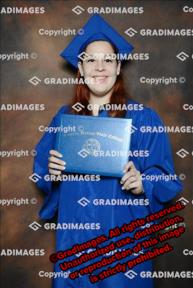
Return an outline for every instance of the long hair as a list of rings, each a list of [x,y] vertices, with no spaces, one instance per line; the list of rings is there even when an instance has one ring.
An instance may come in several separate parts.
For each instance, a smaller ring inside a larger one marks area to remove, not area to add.
[[[90,95],[89,87],[85,84],[86,83],[82,84],[80,72],[78,70],[77,74],[78,84],[76,84],[75,89],[75,94],[72,101],[71,106],[71,113],[73,114],[86,115],[92,115],[92,111],[89,110],[88,107]],[[120,73],[117,77],[116,81],[114,85],[112,94],[110,100],[110,104],[116,104],[114,107],[117,105],[122,105],[127,103],[128,98],[130,98],[128,94],[127,94],[124,86],[122,74]],[[116,109],[116,107],[113,111],[113,105],[112,105],[112,109],[108,111],[108,115],[112,117],[118,117],[120,118],[125,117],[126,111],[123,109]],[[83,108],[79,110],[81,111],[76,111],[72,106],[77,103],[78,102],[84,106],[82,106]],[[116,53],[116,48],[112,46],[113,48]]]

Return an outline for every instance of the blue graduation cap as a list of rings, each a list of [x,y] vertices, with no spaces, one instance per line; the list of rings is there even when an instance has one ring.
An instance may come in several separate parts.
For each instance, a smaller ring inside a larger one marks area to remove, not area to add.
[[[117,54],[130,54],[134,47],[129,43],[110,25],[100,16],[98,14],[94,14],[83,27],[81,30],[84,33],[79,33],[79,35],[75,36],[69,45],[59,54],[76,68],[78,67],[78,61],[80,61],[79,57],[78,57],[87,45],[92,42],[101,40],[110,42],[117,50]]]

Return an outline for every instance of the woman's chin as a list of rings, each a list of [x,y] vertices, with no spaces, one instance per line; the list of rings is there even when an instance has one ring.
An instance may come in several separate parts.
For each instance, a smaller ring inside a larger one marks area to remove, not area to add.
[[[102,90],[98,89],[97,90],[93,90],[92,93],[97,96],[101,96],[100,97],[107,95],[106,94],[110,91],[105,89],[105,90],[100,89]]]

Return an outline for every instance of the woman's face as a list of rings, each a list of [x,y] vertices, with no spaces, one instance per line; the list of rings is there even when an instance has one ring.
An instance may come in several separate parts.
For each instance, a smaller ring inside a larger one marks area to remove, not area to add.
[[[111,91],[112,91],[117,78],[120,72],[120,64],[113,55],[115,56],[115,53],[110,43],[105,41],[97,41],[90,43],[87,47],[85,51],[86,55],[84,58],[83,62],[78,65],[80,73],[84,78],[88,87],[93,94],[99,96],[104,96]]]

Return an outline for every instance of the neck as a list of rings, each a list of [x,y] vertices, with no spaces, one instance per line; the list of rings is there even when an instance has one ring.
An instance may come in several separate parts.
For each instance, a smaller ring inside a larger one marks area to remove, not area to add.
[[[111,95],[112,93],[110,92],[105,95],[103,96],[98,96],[91,93],[90,92],[90,96],[89,103],[94,105],[92,106],[94,107],[92,111],[94,116],[97,116],[99,111],[99,107],[100,105],[104,105],[110,102]]]

